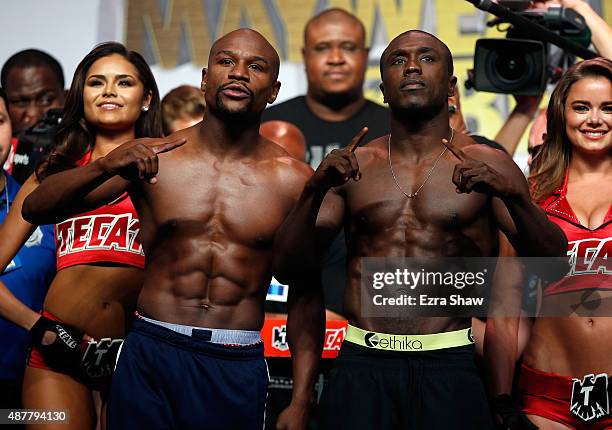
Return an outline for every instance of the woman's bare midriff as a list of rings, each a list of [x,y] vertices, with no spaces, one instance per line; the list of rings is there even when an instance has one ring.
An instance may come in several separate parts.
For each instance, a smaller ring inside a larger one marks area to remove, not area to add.
[[[592,373],[603,373],[612,374],[612,362],[609,348],[612,343],[612,318],[604,315],[611,315],[607,309],[603,309],[606,301],[612,300],[612,291],[603,291],[599,293],[602,300],[602,307],[588,311],[584,308],[578,309],[578,313],[568,317],[537,317],[532,327],[531,338],[524,355],[524,364],[542,371],[568,376],[579,377]],[[546,297],[544,309],[551,311],[573,302],[579,303],[584,290],[571,293]]]
[[[50,287],[44,303],[44,309],[65,323],[83,330],[88,335],[97,339],[105,337],[118,338],[124,337],[131,317],[135,309],[138,295],[142,285],[143,271],[134,267],[124,266],[79,265],[63,269],[58,272]]]

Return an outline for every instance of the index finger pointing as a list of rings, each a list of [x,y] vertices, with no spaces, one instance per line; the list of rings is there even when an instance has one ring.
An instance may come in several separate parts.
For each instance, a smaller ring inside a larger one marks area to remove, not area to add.
[[[363,140],[368,131],[368,127],[363,127],[359,133],[352,139],[350,144],[347,147],[348,151],[353,153]]]
[[[151,148],[154,152],[156,154],[164,153],[172,150],[185,144],[187,140],[185,138],[181,138],[172,141],[159,144],[155,145]]]

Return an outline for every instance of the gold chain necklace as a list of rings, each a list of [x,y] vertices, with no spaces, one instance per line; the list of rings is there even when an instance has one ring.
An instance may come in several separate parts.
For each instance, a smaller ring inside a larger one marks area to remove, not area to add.
[[[406,193],[400,186],[397,179],[392,166],[391,155],[391,135],[389,135],[388,144],[388,156],[390,171],[396,186],[400,192],[404,194],[407,198],[411,199],[416,197],[428,181],[432,175],[438,163],[447,150],[448,148],[445,146],[442,152],[438,156],[435,161],[433,166],[429,171],[425,179],[421,185],[417,189],[414,193]],[[451,144],[454,137],[454,129],[451,128],[451,134],[449,144]]]

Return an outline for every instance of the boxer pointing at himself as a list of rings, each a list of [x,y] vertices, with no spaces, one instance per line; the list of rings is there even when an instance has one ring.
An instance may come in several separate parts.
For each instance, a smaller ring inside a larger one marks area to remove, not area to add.
[[[336,429],[487,429],[492,425],[484,388],[475,370],[469,318],[443,317],[368,318],[361,313],[361,257],[488,257],[502,255],[513,248],[498,238],[500,230],[520,255],[562,255],[565,243],[564,236],[530,200],[527,184],[520,170],[507,154],[474,142],[469,136],[454,132],[449,126],[448,97],[453,94],[456,82],[450,51],[440,40],[423,31],[408,31],[392,40],[381,57],[382,92],[391,110],[391,133],[357,148],[365,130],[358,134],[348,147],[331,152],[308,181],[297,204],[275,237],[275,273],[280,282],[290,282],[317,270],[319,258],[340,229],[345,229],[348,250],[347,281],[344,306],[349,322],[345,339],[324,394],[327,426]],[[487,331],[489,350],[500,351],[490,388],[494,396],[510,393],[518,319],[511,324],[491,324]],[[368,342],[374,335],[379,339],[403,339],[405,345],[417,340],[422,347],[420,351],[384,350],[383,342]],[[527,425],[525,417],[502,407],[503,419],[510,415]]]
[[[272,246],[276,231],[292,208],[312,171],[303,163],[292,158],[277,145],[258,135],[260,116],[266,105],[274,101],[281,85],[277,80],[280,57],[266,39],[254,30],[240,29],[221,37],[212,46],[207,69],[203,70],[202,88],[206,98],[206,121],[171,135],[166,141],[153,139],[130,141],[90,165],[48,177],[24,205],[24,217],[35,222],[54,222],[85,205],[101,204],[128,189],[140,217],[142,241],[147,258],[144,285],[138,301],[139,317],[135,321],[123,347],[113,381],[109,403],[109,426],[113,429],[135,428],[228,429],[260,429],[263,425],[268,377],[259,333],[264,319],[263,304],[272,273]],[[294,359],[295,384],[292,402],[279,419],[279,426],[305,428],[315,370],[322,349],[323,311],[316,282],[311,280],[305,289],[298,282],[290,289],[288,335]]]

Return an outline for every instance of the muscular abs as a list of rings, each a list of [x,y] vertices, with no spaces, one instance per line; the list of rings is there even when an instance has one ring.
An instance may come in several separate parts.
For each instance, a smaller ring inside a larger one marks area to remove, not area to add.
[[[185,151],[170,154],[161,161],[157,185],[144,185],[135,201],[142,219],[144,244],[147,255],[147,274],[138,307],[140,312],[153,318],[186,325],[253,330],[259,329],[263,321],[263,303],[271,275],[272,248],[274,233],[290,209],[291,199],[279,198],[278,188],[271,173],[270,161],[258,161],[257,156],[244,160],[222,160],[209,153],[189,153],[198,150],[186,146]]]
[[[351,181],[337,192],[343,197],[349,217],[348,250],[348,278],[345,296],[345,308],[351,322],[364,329],[395,333],[429,333],[463,328],[469,326],[469,320],[448,318],[420,318],[396,320],[378,318],[370,319],[361,317],[360,300],[361,257],[389,257],[440,256],[447,257],[470,256],[479,257],[497,255],[497,230],[491,219],[490,199],[480,193],[457,194],[451,180],[454,162],[451,155],[447,154],[438,165],[433,175],[416,198],[409,199],[397,189],[389,169],[387,152],[376,148],[367,148],[360,155],[359,162],[363,178],[358,182]],[[421,184],[432,164],[424,163],[422,168],[399,161],[394,167],[399,183],[408,194]]]

